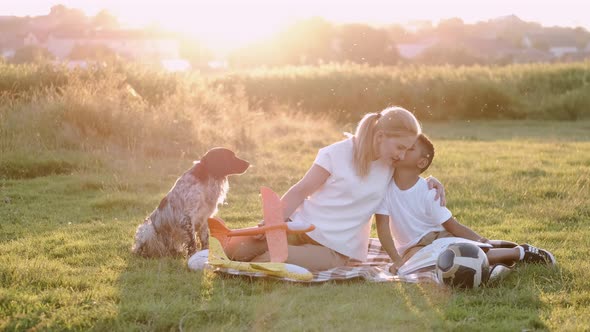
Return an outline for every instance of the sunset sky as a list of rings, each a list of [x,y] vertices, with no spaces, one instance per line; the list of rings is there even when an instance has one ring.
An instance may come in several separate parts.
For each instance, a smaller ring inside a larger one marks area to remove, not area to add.
[[[267,37],[296,20],[308,17],[318,16],[335,23],[352,22],[360,22],[376,24],[403,23],[414,20],[429,20],[435,23],[442,19],[456,17],[462,18],[466,24],[502,16],[514,14],[526,21],[535,21],[547,26],[581,26],[590,30],[590,16],[584,0],[504,0],[482,1],[460,0],[413,0],[397,1],[375,0],[246,0],[92,0],[18,0],[4,2],[0,8],[0,15],[35,16],[48,14],[50,7],[56,4],[62,4],[68,7],[81,9],[88,15],[95,15],[100,9],[106,9],[119,17],[122,22],[137,26],[156,23],[168,29],[179,30],[191,33],[214,47],[225,48],[240,46],[254,40]]]

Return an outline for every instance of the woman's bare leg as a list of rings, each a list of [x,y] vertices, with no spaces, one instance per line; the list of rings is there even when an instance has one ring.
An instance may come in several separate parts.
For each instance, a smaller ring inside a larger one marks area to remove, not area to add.
[[[250,261],[256,257],[264,253],[268,250],[267,243],[265,239],[260,239],[254,236],[237,236],[233,237],[230,237],[228,243],[224,248],[224,251],[228,257],[232,260],[237,261]]]

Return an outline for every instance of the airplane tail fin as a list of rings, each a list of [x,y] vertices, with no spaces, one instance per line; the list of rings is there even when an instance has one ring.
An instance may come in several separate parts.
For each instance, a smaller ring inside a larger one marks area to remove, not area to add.
[[[224,248],[229,240],[228,235],[231,231],[220,218],[214,217],[208,219],[208,224],[211,236],[217,239]]]

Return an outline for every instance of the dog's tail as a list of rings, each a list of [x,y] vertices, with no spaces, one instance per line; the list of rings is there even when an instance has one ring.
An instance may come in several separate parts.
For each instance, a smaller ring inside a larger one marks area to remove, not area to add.
[[[210,232],[210,235],[217,239],[221,244],[224,249],[229,240],[228,234],[232,231],[225,225],[224,221],[217,217],[213,217],[208,219],[208,224]]]

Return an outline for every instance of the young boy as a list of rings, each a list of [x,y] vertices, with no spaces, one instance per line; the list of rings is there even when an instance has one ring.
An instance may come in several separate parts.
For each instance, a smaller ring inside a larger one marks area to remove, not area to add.
[[[395,171],[385,197],[376,213],[376,223],[378,235],[382,245],[394,262],[389,271],[395,275],[398,269],[420,249],[430,244],[437,239],[447,237],[459,237],[488,244],[489,240],[457,221],[446,207],[442,207],[434,198],[435,192],[429,189],[424,179],[420,176],[430,165],[434,156],[434,148],[428,137],[422,134],[418,138],[414,146],[407,151],[404,159],[394,162]],[[491,248],[485,252],[491,265],[502,263],[508,265],[518,261],[522,261],[555,265],[555,259],[550,252],[526,244],[508,248]]]

